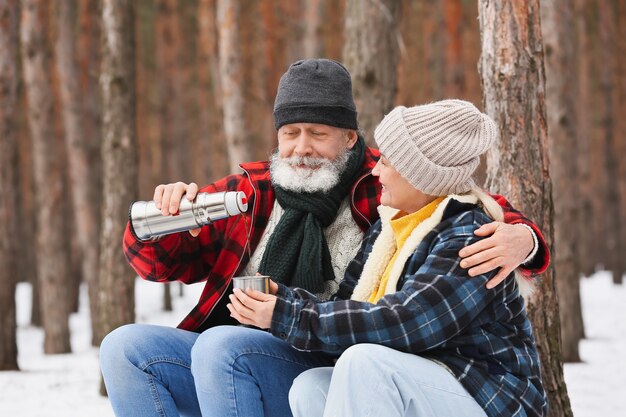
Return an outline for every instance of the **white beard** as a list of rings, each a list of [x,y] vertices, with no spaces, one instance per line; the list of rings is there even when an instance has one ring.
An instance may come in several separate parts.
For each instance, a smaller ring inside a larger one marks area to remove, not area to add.
[[[280,157],[277,152],[272,155],[270,167],[270,174],[273,184],[277,185],[287,190],[298,192],[326,192],[333,188],[338,182],[341,174],[344,170],[347,164],[350,154],[349,149],[345,149],[335,160],[330,160],[325,158],[305,157],[294,156],[285,158]],[[315,169],[298,167],[302,165],[309,167],[316,167]]]

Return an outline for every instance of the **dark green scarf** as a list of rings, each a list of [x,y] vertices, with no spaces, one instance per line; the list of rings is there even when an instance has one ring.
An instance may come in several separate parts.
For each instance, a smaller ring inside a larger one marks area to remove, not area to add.
[[[352,149],[345,169],[341,174],[337,185],[325,193],[319,192],[309,193],[289,191],[275,185],[276,198],[285,211],[279,221],[269,240],[261,261],[259,272],[287,285],[303,288],[314,293],[322,292],[324,288],[324,281],[334,279],[331,257],[322,228],[328,227],[335,220],[341,203],[348,194],[362,167],[365,151],[364,139],[360,136]]]

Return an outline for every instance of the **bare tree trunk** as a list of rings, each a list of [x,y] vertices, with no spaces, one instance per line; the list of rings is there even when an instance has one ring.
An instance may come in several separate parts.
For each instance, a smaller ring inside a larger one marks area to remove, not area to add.
[[[482,53],[479,66],[483,85],[485,111],[492,116],[500,128],[501,136],[498,146],[488,153],[487,183],[490,191],[506,195],[514,205],[535,221],[542,230],[549,246],[553,240],[553,214],[551,182],[549,166],[546,110],[544,101],[545,93],[545,81],[542,42],[538,0],[531,0],[525,3],[480,1],[479,6],[480,25],[482,36]],[[572,416],[571,409],[563,375],[560,341],[560,327],[558,311],[558,302],[553,270],[551,267],[544,275],[536,292],[529,302],[528,313],[533,325],[542,366],[542,380],[548,396],[549,406],[549,416]]]
[[[139,198],[143,200],[152,198],[154,187],[158,184],[165,181],[164,170],[164,161],[161,140],[161,111],[160,88],[155,87],[160,83],[158,72],[159,66],[159,59],[157,47],[157,2],[136,2],[135,16],[137,37],[136,41],[137,95],[137,128],[139,164]]]
[[[37,240],[36,245],[38,256],[37,272],[41,303],[43,324],[45,334],[44,345],[44,353],[65,353],[70,352],[68,293],[68,275],[69,255],[67,245],[65,222],[68,214],[63,212],[64,182],[61,156],[54,139],[53,96],[50,74],[51,61],[48,40],[48,2],[44,0],[24,0],[22,4],[21,35],[24,78],[27,97],[30,132],[33,144],[37,216]]]
[[[424,57],[422,49],[422,41],[421,34],[423,13],[420,13],[424,3],[405,0],[402,3],[400,29],[402,39],[405,46],[405,53],[400,55],[398,60],[397,81],[398,90],[396,96],[396,104],[401,105],[414,105],[425,101],[421,99],[423,91],[420,87],[420,79],[425,76],[425,71],[422,70]]]
[[[0,139],[0,189],[0,193],[3,197],[0,201],[0,268],[0,370],[18,370],[16,334],[17,330],[16,315],[15,290],[18,274],[18,206],[17,202],[19,197],[18,180],[17,127],[15,122],[17,118],[19,74],[18,63],[19,27],[19,0],[0,0]]]
[[[589,49],[585,51],[589,56],[590,61],[589,75],[589,107],[585,109],[590,125],[588,155],[589,185],[589,193],[590,216],[584,220],[589,223],[587,240],[589,241],[588,252],[582,255],[590,258],[588,273],[590,275],[599,269],[608,269],[607,260],[608,251],[607,246],[607,221],[605,212],[608,192],[607,187],[608,181],[607,174],[605,122],[605,107],[603,83],[603,68],[602,55],[605,47],[600,38],[599,6],[604,1],[585,1],[585,15]]]
[[[374,144],[373,136],[375,128],[382,119],[384,115],[392,109],[397,88],[397,71],[399,34],[398,25],[401,4],[399,0],[382,0],[374,2],[363,2],[356,0],[347,0],[345,15],[345,42],[343,52],[343,60],[352,75],[354,96],[359,116],[359,126],[368,144]]]
[[[133,0],[102,0],[102,25],[103,39],[101,84],[103,103],[103,144],[102,153],[104,168],[103,176],[104,184],[104,204],[103,209],[99,279],[99,318],[103,335],[121,325],[134,321],[134,274],[125,261],[119,242],[125,229],[129,204],[137,198],[137,157],[136,153],[134,35]]]
[[[157,31],[156,40],[156,51],[158,59],[158,79],[160,110],[159,120],[161,137],[162,169],[158,177],[158,182],[170,183],[181,179],[190,183],[190,173],[187,168],[189,161],[186,157],[185,152],[189,138],[182,134],[183,118],[182,114],[184,110],[182,97],[183,93],[181,79],[183,68],[181,61],[182,48],[178,6],[176,0],[159,0],[157,4],[156,27]],[[163,310],[168,312],[172,309],[170,284],[162,285],[163,293]]]
[[[591,30],[588,22],[591,2],[585,0],[576,0],[575,6],[577,51],[577,67],[578,77],[576,111],[579,116],[576,125],[577,134],[576,139],[576,160],[578,176],[579,198],[577,224],[588,225],[587,233],[583,239],[579,239],[577,256],[579,261],[582,274],[588,276],[592,274],[594,269],[595,258],[593,258],[593,236],[592,207],[593,187],[591,182],[590,165],[591,127],[592,117],[591,106],[591,55],[592,49],[590,37]]]
[[[203,156],[195,175],[198,181],[203,184],[228,173],[227,160],[228,159],[223,132],[223,113],[219,77],[218,49],[216,19],[216,0],[200,0],[198,7],[199,33],[198,39],[199,59],[199,66],[198,70],[199,86],[197,90],[197,97],[200,115],[199,124],[200,139],[198,143],[197,153]]]
[[[224,127],[229,158],[231,172],[239,172],[239,163],[251,161],[251,150],[248,144],[245,126],[244,106],[242,89],[243,77],[242,59],[240,47],[239,32],[239,11],[240,7],[239,0],[218,0],[217,10],[219,33],[219,57],[221,88],[223,100],[224,120]]]
[[[325,0],[323,15],[322,36],[324,39],[324,46],[323,50],[324,56],[330,59],[341,60],[342,58],[342,46],[344,42],[344,35],[343,31],[337,29],[343,26],[345,11],[345,6],[346,0]]]
[[[626,162],[623,156],[626,155],[626,127],[626,82],[626,0],[617,0],[617,16],[618,20],[617,29],[619,31],[616,37],[617,41],[617,46],[616,55],[618,63],[617,75],[618,87],[617,121],[618,125],[616,131],[619,133],[616,138],[617,142],[617,154],[622,158],[618,158],[619,166],[618,184],[620,196],[620,201],[621,229],[620,233],[622,245],[626,245],[626,209],[624,209],[626,202]],[[623,274],[626,269],[626,256],[619,256],[619,268]]]
[[[446,98],[444,92],[444,75],[445,71],[444,64],[444,38],[440,35],[443,19],[443,8],[440,0],[436,2],[424,2],[422,8],[425,12],[425,16],[421,19],[422,25],[422,50],[424,53],[424,62],[426,66],[427,75],[421,83],[427,93],[426,102],[433,100],[438,100]]]
[[[199,113],[195,96],[192,92],[197,91],[198,87],[197,78],[197,53],[198,49],[197,42],[198,23],[196,14],[198,0],[178,2],[178,13],[179,41],[178,45],[179,69],[179,79],[178,83],[180,94],[180,122],[177,132],[180,142],[183,146],[179,145],[180,151],[181,178],[191,180],[198,155],[194,152],[199,136],[196,129],[198,125]]]
[[[625,248],[621,239],[621,213],[624,209],[625,201],[620,201],[619,188],[619,173],[618,144],[617,134],[625,134],[617,131],[617,117],[621,116],[616,113],[617,107],[617,66],[616,55],[617,51],[616,28],[614,2],[606,1],[599,1],[599,19],[598,23],[602,64],[599,65],[600,81],[600,92],[602,96],[602,121],[601,126],[604,139],[604,150],[606,165],[606,196],[597,196],[599,200],[603,200],[603,213],[598,212],[593,215],[603,217],[606,222],[604,226],[606,233],[604,237],[606,242],[605,266],[613,275],[613,282],[617,284],[621,283],[624,271],[621,267],[621,257],[623,257]],[[621,117],[626,117],[623,113]]]
[[[98,83],[98,75],[100,64],[100,33],[99,0],[83,0],[78,3],[78,18],[77,59],[79,70],[78,76],[82,107],[81,112],[83,116],[82,123],[83,138],[82,142],[87,159],[87,164],[90,175],[85,179],[88,191],[90,226],[88,230],[89,240],[88,247],[82,248],[85,252],[83,263],[84,271],[83,276],[88,287],[90,316],[92,333],[92,345],[96,346],[103,336],[98,334],[97,315],[100,220],[100,209],[102,186],[102,167],[100,155],[101,133],[101,120],[100,91]]]
[[[77,37],[74,32],[74,16],[76,9],[76,2],[72,0],[60,1],[57,18],[58,34],[56,45],[57,67],[60,79],[61,100],[62,102],[66,149],[68,160],[73,212],[73,232],[71,236],[79,242],[79,253],[83,279],[91,286],[96,285],[98,249],[98,245],[94,244],[98,239],[98,218],[96,214],[98,208],[92,198],[93,192],[91,188],[96,185],[89,180],[99,174],[90,167],[89,140],[83,127],[83,104],[77,68],[76,46],[74,41]]]
[[[465,76],[463,64],[463,6],[461,0],[443,0],[443,17],[445,33],[444,62],[445,60],[444,71],[444,94],[448,97],[463,97],[465,94]]]
[[[279,43],[285,37],[281,35],[284,30],[283,25],[279,25],[276,20],[276,2],[273,0],[262,0],[261,7],[261,18],[263,22],[264,32],[263,44],[264,56],[264,61],[267,67],[265,81],[268,97],[276,98],[277,88],[281,75],[285,71],[288,64],[282,58],[284,53],[284,49],[283,45]]]
[[[579,281],[581,273],[578,255],[578,241],[585,231],[578,227],[578,217],[579,189],[576,159],[576,121],[577,75],[575,71],[575,31],[573,11],[568,1],[562,0],[541,3],[541,17],[544,45],[546,80],[546,100],[548,121],[550,161],[550,172],[553,184],[554,210],[554,266],[558,293],[561,328],[562,354],[564,362],[579,362],[578,342],[584,337]]]
[[[267,158],[268,150],[276,146],[276,132],[273,122],[272,112],[274,96],[270,99],[267,95],[267,89],[265,83],[266,64],[264,60],[263,43],[257,41],[263,38],[263,23],[259,17],[261,12],[260,3],[252,2],[247,2],[240,12],[239,25],[241,49],[243,83],[241,87],[243,92],[245,120],[243,125],[247,127],[247,136],[246,141],[251,149],[250,157],[256,160]]]
[[[158,86],[160,93],[160,101],[161,111],[159,119],[163,157],[163,172],[159,181],[168,183],[183,179],[187,182],[190,175],[187,171],[188,162],[185,157],[185,142],[187,138],[182,133],[182,113],[184,109],[182,105],[181,72],[182,68],[180,64],[181,42],[181,32],[178,18],[179,14],[175,0],[159,0],[157,6],[156,27],[157,31],[156,42],[156,52],[158,59]]]
[[[18,280],[30,283],[32,288],[30,322],[34,326],[41,327],[41,318],[37,284],[37,258],[36,253],[33,249],[36,245],[35,230],[36,226],[34,173],[33,166],[33,146],[28,129],[28,124],[26,98],[26,93],[22,83],[18,91],[18,105],[16,123],[18,145],[18,182],[19,192],[17,202],[19,209],[17,213],[19,226],[21,227],[18,252]]]
[[[305,2],[304,19],[303,53],[305,58],[317,58],[322,57],[323,45],[321,36],[322,28],[322,2],[319,0],[308,0]]]
[[[286,63],[290,64],[298,60],[303,58],[302,52],[305,30],[303,21],[304,17],[303,13],[305,0],[278,0],[278,15],[286,23],[285,27],[286,31],[284,33],[285,53]]]
[[[473,0],[468,3],[464,2],[463,9],[463,43],[462,47],[463,51],[464,69],[464,81],[465,95],[469,101],[479,104],[482,99],[482,92],[479,73],[476,69],[476,63],[480,55],[481,47],[479,26],[477,0]]]

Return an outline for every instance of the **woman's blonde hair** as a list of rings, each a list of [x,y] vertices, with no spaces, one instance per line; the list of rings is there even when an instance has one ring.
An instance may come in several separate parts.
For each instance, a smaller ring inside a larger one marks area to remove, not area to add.
[[[481,203],[484,209],[485,213],[495,221],[504,222],[504,213],[502,208],[490,195],[480,188],[475,187],[468,193],[477,197]]]

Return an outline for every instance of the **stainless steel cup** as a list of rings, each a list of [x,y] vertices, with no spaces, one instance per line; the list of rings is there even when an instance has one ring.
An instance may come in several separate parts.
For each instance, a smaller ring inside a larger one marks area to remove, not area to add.
[[[258,276],[241,276],[232,278],[233,284],[233,289],[238,288],[244,291],[249,288],[265,293],[269,293],[269,285],[270,277],[268,276],[256,275]]]

